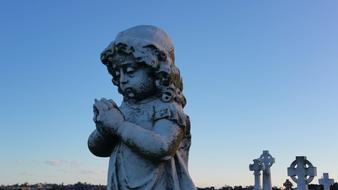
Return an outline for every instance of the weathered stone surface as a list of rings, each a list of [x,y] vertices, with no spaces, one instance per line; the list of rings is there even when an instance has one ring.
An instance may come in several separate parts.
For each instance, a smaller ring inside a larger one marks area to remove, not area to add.
[[[268,150],[264,150],[261,156],[260,155],[260,159],[264,165],[263,176],[263,190],[272,190],[271,177],[271,171],[270,169],[273,164],[274,164],[275,160],[275,158],[274,158],[270,155]]]
[[[312,163],[307,160],[305,156],[296,156],[296,160],[292,162],[290,166],[287,170],[288,172],[288,176],[290,176],[292,180],[296,183],[297,183],[297,190],[308,190],[308,185],[313,179],[317,174],[316,166],[315,168],[312,164]]]

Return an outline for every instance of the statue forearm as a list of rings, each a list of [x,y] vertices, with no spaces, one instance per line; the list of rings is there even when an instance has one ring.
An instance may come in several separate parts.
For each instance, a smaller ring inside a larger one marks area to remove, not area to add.
[[[171,129],[169,135],[162,135],[158,132],[145,129],[139,126],[129,122],[123,122],[117,131],[117,134],[123,142],[131,148],[150,159],[162,160],[166,160],[170,158],[175,154],[180,143],[183,137],[182,129],[174,123],[166,121],[166,124],[170,124],[170,126],[163,126],[163,122],[159,127]]]
[[[118,141],[117,137],[111,136],[105,136],[100,133],[96,130],[94,130],[91,134],[88,139],[88,147],[91,153],[99,157],[108,157],[110,156],[112,152],[114,147]]]

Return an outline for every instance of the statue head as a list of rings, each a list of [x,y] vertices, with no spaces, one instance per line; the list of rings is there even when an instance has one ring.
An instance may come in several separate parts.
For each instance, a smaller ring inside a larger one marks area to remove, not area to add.
[[[141,100],[151,96],[159,96],[164,102],[175,101],[183,106],[187,103],[182,93],[183,85],[179,70],[175,65],[174,48],[171,40],[165,32],[157,27],[145,25],[133,27],[119,33],[115,39],[101,54],[101,61],[107,67],[108,71],[113,77],[112,81],[114,85],[118,86],[119,92],[123,95],[126,100],[130,99]]]

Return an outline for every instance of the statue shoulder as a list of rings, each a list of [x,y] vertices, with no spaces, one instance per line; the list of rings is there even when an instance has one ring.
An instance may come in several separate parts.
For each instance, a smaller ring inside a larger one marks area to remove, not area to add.
[[[190,126],[189,116],[185,114],[183,109],[181,105],[173,101],[168,102],[164,102],[160,100],[153,102],[153,120],[156,121],[162,119],[167,119],[172,121],[182,127],[188,127],[189,124]]]

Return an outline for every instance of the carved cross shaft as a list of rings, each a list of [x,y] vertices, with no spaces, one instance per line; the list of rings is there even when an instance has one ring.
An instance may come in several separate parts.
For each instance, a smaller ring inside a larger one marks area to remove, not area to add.
[[[271,176],[270,167],[274,164],[275,160],[269,153],[269,151],[265,150],[264,149],[262,156],[261,154],[260,159],[263,163],[265,167],[263,171],[263,190],[272,190]]]
[[[249,165],[249,169],[250,171],[254,171],[255,180],[254,189],[255,190],[261,190],[260,173],[260,171],[264,169],[264,165],[261,161],[260,159],[254,159],[253,161],[254,163]]]

